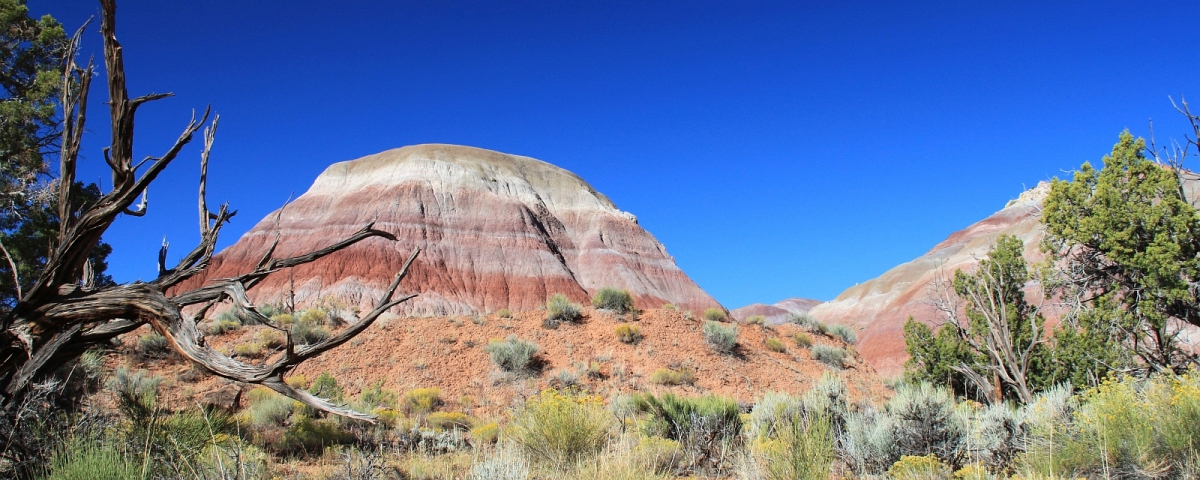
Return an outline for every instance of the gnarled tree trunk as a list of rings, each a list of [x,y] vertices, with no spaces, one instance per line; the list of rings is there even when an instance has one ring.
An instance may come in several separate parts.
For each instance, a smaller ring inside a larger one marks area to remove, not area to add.
[[[175,287],[209,266],[220,230],[236,213],[223,204],[215,214],[208,209],[205,197],[207,164],[219,116],[204,130],[199,187],[199,222],[202,241],[174,267],[166,267],[166,243],[159,253],[159,274],[153,281],[101,287],[93,284],[87,256],[119,215],[144,216],[147,206],[146,189],[190,141],[209,118],[208,109],[197,122],[194,115],[177,140],[161,157],[149,157],[135,165],[132,158],[135,114],[139,106],[171,94],[151,94],[130,99],[126,89],[122,46],[116,41],[115,0],[101,0],[103,37],[112,133],[111,146],[102,151],[112,174],[112,189],[97,202],[76,212],[69,211],[80,143],[86,119],[88,89],[95,70],[91,63],[84,69],[74,62],[83,28],[76,33],[66,55],[62,99],[64,119],[58,194],[61,226],[45,267],[31,288],[24,292],[0,326],[0,411],[16,408],[35,380],[50,374],[88,349],[147,324],[168,339],[170,346],[182,356],[218,376],[244,383],[262,385],[323,411],[373,422],[374,417],[344,408],[286,385],[284,376],[301,363],[348,341],[371,325],[379,315],[415,295],[395,296],[400,282],[420,250],[415,249],[375,308],[331,337],[316,344],[297,346],[287,330],[275,325],[248,300],[246,291],[275,271],[311,262],[370,237],[397,238],[368,224],[348,238],[308,254],[286,258],[274,258],[278,237],[252,271],[184,292]],[[240,362],[207,346],[197,325],[212,307],[229,301],[241,314],[285,333],[287,341],[283,351],[257,364]]]

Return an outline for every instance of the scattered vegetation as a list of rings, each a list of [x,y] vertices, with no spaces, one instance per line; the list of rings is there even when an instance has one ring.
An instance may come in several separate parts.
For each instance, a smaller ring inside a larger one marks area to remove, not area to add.
[[[793,339],[797,345],[802,348],[810,348],[813,343],[811,335],[801,332],[794,335]]]
[[[754,315],[746,318],[746,323],[750,325],[760,326],[760,327],[765,325],[765,317],[760,315]]]
[[[619,314],[626,314],[634,311],[634,304],[632,295],[626,290],[618,289],[610,287],[603,287],[595,295],[592,301],[594,307],[601,309],[609,310]]]
[[[846,344],[855,344],[857,339],[856,335],[852,328],[846,325],[840,324],[832,324],[827,326],[827,331],[829,335],[842,339]]]
[[[703,317],[706,321],[719,322],[727,322],[727,317],[725,311],[721,309],[717,308],[707,308],[703,313]]]
[[[623,343],[632,344],[636,343],[641,340],[642,337],[638,326],[628,323],[623,323],[615,327],[614,331],[619,341]]]
[[[503,308],[496,312],[496,315],[500,318],[509,319],[513,317],[512,312],[507,308]]]
[[[167,355],[168,342],[165,336],[161,335],[156,331],[151,331],[137,338],[137,351],[144,356],[149,357],[159,357]]]
[[[837,368],[843,368],[845,359],[848,355],[848,352],[842,348],[825,345],[813,345],[810,350],[812,358],[825,364]]]
[[[224,312],[216,317],[216,318],[209,326],[208,333],[212,335],[219,335],[239,329],[242,325],[242,321],[231,312]]]
[[[707,344],[715,351],[719,353],[726,354],[732,353],[736,345],[738,334],[738,330],[736,325],[728,325],[709,320],[705,322],[702,328],[702,334]]]
[[[442,405],[441,392],[440,388],[415,388],[405,393],[404,402],[405,409],[408,413],[420,415],[429,413],[433,411],[438,407]]]
[[[514,373],[526,372],[531,369],[535,355],[540,351],[540,347],[532,342],[520,339],[515,335],[511,335],[504,340],[491,340],[485,348],[493,363],[504,371]]]
[[[558,293],[549,298],[546,305],[546,316],[543,322],[543,326],[547,328],[556,328],[562,323],[572,323],[577,322],[582,319],[582,308],[577,304],[573,303],[564,294]]]

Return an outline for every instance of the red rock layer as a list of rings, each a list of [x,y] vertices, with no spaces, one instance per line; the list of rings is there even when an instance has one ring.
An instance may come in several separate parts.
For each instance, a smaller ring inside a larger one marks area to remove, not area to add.
[[[373,220],[377,228],[396,234],[399,242],[371,239],[293,271],[276,273],[250,291],[257,303],[280,302],[293,287],[298,305],[333,300],[364,309],[377,300],[414,246],[423,250],[400,288],[420,296],[401,307],[401,314],[437,315],[493,312],[500,309],[527,310],[539,308],[550,294],[562,293],[581,303],[601,287],[610,286],[631,290],[638,308],[659,307],[669,302],[694,311],[721,306],[680,270],[661,244],[637,224],[635,216],[622,211],[576,175],[539,160],[468,147],[445,145],[417,145],[331,165],[306,193],[284,208],[279,219],[277,257],[298,254],[336,242]],[[270,214],[234,244],[216,256],[204,279],[228,277],[252,269],[276,236],[275,213]]]

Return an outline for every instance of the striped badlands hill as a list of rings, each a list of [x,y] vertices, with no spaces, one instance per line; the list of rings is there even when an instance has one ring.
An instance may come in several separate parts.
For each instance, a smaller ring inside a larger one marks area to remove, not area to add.
[[[1040,258],[1039,245],[1044,234],[1044,227],[1039,221],[1042,201],[1049,192],[1049,184],[1045,182],[1023,193],[1001,210],[981,221],[953,234],[920,257],[895,267],[880,276],[846,290],[833,300],[814,307],[809,313],[824,322],[848,324],[859,330],[857,350],[881,375],[891,376],[901,373],[907,357],[901,328],[909,315],[927,323],[937,318],[927,291],[939,269],[951,276],[956,269],[971,270],[984,257],[996,238],[1003,234],[1015,235],[1024,240],[1027,258]]]
[[[956,269],[971,270],[978,265],[978,259],[985,257],[992,244],[1002,234],[1016,235],[1024,241],[1027,259],[1038,260],[1043,258],[1039,248],[1046,229],[1040,222],[1042,202],[1049,193],[1049,182],[1043,182],[1008,203],[1005,208],[963,230],[956,232],[917,259],[895,267],[878,277],[845,290],[834,300],[814,307],[809,313],[822,321],[852,325],[859,330],[858,352],[882,375],[893,376],[901,373],[907,357],[901,328],[909,315],[928,324],[938,318],[927,291],[939,269],[951,277]],[[1200,177],[1189,172],[1184,175],[1184,194],[1190,199],[1200,198]],[[1193,328],[1185,328],[1183,341],[1200,345],[1200,332]],[[1054,321],[1061,312],[1053,310],[1053,303],[1047,303],[1046,315]],[[1035,295],[1041,292],[1032,288],[1026,291]]]
[[[250,291],[252,299],[261,303],[282,301],[292,282],[298,304],[335,299],[344,304],[366,307],[378,297],[414,246],[424,249],[401,288],[421,295],[403,306],[405,314],[432,315],[483,313],[500,309],[525,310],[537,309],[551,293],[563,293],[580,303],[601,287],[612,286],[631,290],[639,308],[659,307],[668,302],[692,311],[721,306],[679,269],[663,245],[639,225],[632,214],[624,212],[577,175],[540,160],[469,147],[435,144],[410,146],[331,165],[315,181],[309,190],[283,209],[279,227],[282,239],[276,257],[305,252],[335,242],[374,220],[376,228],[396,234],[400,242],[371,239],[291,272],[276,273]],[[251,270],[272,242],[276,229],[274,212],[216,257],[205,278],[220,278]]]

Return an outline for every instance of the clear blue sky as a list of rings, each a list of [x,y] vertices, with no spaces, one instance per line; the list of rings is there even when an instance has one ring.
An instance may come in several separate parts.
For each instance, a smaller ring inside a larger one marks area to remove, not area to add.
[[[1152,117],[1160,140],[1186,131],[1167,96],[1192,95],[1200,108],[1200,67],[1194,2],[672,2],[362,2],[250,1],[174,2],[124,0],[119,3],[118,37],[124,44],[132,95],[173,90],[178,96],[143,107],[138,126],[138,156],[161,154],[184,125],[191,109],[211,104],[223,117],[210,169],[210,202],[229,201],[239,212],[220,244],[226,247],[294,192],[301,194],[328,164],[410,144],[439,142],[470,145],[543,159],[581,175],[654,234],[695,281],[729,308],[797,296],[824,299],[922,254],[949,234],[991,214],[1028,187],[1105,154],[1125,127],[1143,136]],[[193,147],[151,188],[149,216],[121,219],[105,238],[115,247],[110,270],[119,281],[153,277],[157,246],[165,234],[177,259],[196,242],[195,195],[198,149]],[[99,151],[108,137],[103,84],[94,91],[82,179],[108,180]],[[30,1],[34,14],[50,13],[72,28],[99,11],[95,1]],[[85,39],[90,53],[100,46],[96,23]]]

